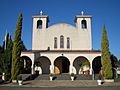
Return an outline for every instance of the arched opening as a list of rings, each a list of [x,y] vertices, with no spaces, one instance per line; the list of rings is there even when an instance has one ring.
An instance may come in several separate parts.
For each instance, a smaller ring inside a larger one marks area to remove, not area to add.
[[[71,38],[67,37],[67,49],[70,49],[70,39]]]
[[[55,65],[54,69],[54,73],[57,74],[65,73],[69,73],[69,67],[70,63],[68,59],[69,58],[63,57],[65,56],[61,56],[57,58],[56,58],[54,62],[54,67]]]
[[[90,63],[87,58],[83,57],[84,56],[80,56],[78,57],[74,60],[73,65],[75,67],[77,75],[78,74],[87,74],[87,76],[90,72]]]
[[[86,20],[82,20],[81,24],[82,26],[81,27],[82,29],[86,29],[87,28],[87,24]]]
[[[32,62],[30,58],[26,56],[22,56],[20,62],[20,73],[23,74],[31,74],[31,68]]]
[[[38,20],[37,23],[37,29],[42,29],[42,20]]]
[[[57,48],[57,37],[54,37],[54,48]]]
[[[42,69],[41,73],[44,74],[49,74],[50,72],[50,67],[51,63],[49,59],[47,57],[43,56],[39,57],[39,58],[35,60],[35,66],[40,67],[41,67],[41,71]]]
[[[64,48],[64,36],[62,34],[60,37],[60,48]]]
[[[97,56],[99,57],[96,57],[93,59],[92,66],[94,74],[99,74],[100,71],[102,66],[101,61],[101,56]]]

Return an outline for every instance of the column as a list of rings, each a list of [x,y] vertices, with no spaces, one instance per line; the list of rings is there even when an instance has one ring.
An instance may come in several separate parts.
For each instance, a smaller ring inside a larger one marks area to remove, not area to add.
[[[73,61],[70,61],[70,68],[69,66],[70,70],[69,73],[71,74],[72,73],[76,74],[75,70],[73,66]]]
[[[54,75],[54,63],[52,62],[50,66],[50,73],[53,73]]]
[[[34,68],[35,67],[31,66],[31,74],[34,74]]]
[[[5,78],[5,73],[2,73],[2,79],[4,82]]]
[[[70,69],[69,73],[73,73],[73,65],[70,64]]]
[[[35,73],[34,66],[34,60],[32,60],[31,70],[31,74],[34,74]]]
[[[92,66],[92,62],[90,62],[90,75],[94,74],[92,73],[93,71]]]

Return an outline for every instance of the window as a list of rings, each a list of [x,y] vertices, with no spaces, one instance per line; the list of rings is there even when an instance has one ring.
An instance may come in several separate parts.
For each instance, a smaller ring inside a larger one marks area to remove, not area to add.
[[[86,20],[82,20],[82,29],[86,29],[87,27],[87,25]]]
[[[55,37],[54,40],[54,48],[57,48],[57,37]]]
[[[62,34],[60,37],[60,48],[64,48],[64,36]]]
[[[70,38],[68,36],[67,41],[67,49],[71,48],[70,47]]]
[[[42,29],[42,20],[38,20],[37,23],[37,29]]]

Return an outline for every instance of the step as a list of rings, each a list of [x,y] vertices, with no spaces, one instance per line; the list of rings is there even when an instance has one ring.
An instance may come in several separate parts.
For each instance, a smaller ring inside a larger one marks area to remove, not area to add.
[[[70,80],[70,75],[68,74],[63,74],[65,73],[58,75],[56,75],[55,80]]]
[[[49,75],[45,74],[41,75],[40,75],[35,78],[35,80],[49,80]]]
[[[82,87],[87,86],[97,86],[97,84],[96,80],[73,80],[75,81],[67,80],[52,80],[54,81],[46,80],[32,80],[34,81],[30,81],[31,85],[36,86],[45,86],[43,87],[48,86],[50,87],[57,86],[55,87],[59,86],[72,87],[70,86],[77,87],[84,86]]]
[[[24,81],[29,79],[31,75],[32,74],[21,74],[22,76],[22,80],[24,80]]]
[[[92,75],[76,75],[76,78],[74,79],[79,80],[92,80]]]
[[[63,74],[53,75],[53,80],[71,80],[71,78],[70,74],[66,73],[68,74],[64,73]],[[92,80],[92,76],[90,75],[75,75],[75,80]],[[49,80],[49,75],[47,74],[43,74],[38,76],[34,79],[37,80]]]

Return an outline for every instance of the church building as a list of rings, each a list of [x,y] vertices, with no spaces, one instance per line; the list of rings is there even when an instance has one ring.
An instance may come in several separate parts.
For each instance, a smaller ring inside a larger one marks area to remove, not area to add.
[[[83,13],[80,15],[76,15],[74,20],[75,26],[65,23],[61,23],[55,24],[51,26],[48,26],[49,20],[49,19],[48,15],[43,15],[42,13],[39,15],[32,16],[33,21],[32,38],[32,49],[30,50],[24,51],[21,53],[21,57],[25,57],[29,59],[31,62],[31,68],[30,66],[31,72],[29,73],[34,74],[36,70],[37,72],[38,70],[39,74],[50,74],[48,73],[57,74],[67,73],[69,74],[73,73],[76,74],[87,74],[91,75],[94,73],[99,73],[100,70],[98,66],[97,67],[97,62],[100,62],[101,55],[101,51],[97,50],[93,50],[92,45],[92,35],[91,22],[92,16],[90,15],[84,15]]]

